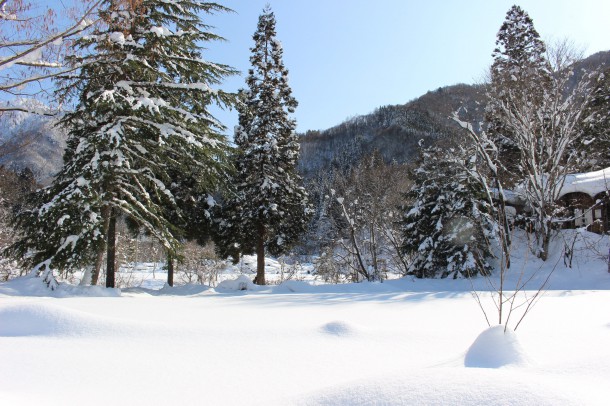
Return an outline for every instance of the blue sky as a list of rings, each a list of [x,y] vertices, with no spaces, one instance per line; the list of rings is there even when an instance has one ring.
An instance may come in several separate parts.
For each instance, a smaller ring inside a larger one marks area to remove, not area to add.
[[[276,14],[278,39],[283,43],[285,65],[290,71],[290,84],[299,103],[295,116],[300,133],[309,129],[325,129],[355,115],[366,114],[383,105],[405,103],[429,91],[446,85],[480,82],[491,60],[496,35],[508,9],[516,2],[500,0],[380,0],[374,1],[345,0],[220,0],[222,4],[237,12],[210,17],[205,20],[216,27],[215,31],[229,41],[211,46],[205,57],[211,61],[229,64],[243,72],[247,72],[253,35],[260,13],[267,2]],[[610,48],[610,2],[606,0],[530,0],[517,3],[530,14],[538,31],[545,40],[568,38],[583,48],[586,56]],[[235,111],[214,113],[231,130],[238,120]],[[243,76],[227,80],[223,88],[233,91],[245,85]]]
[[[285,65],[290,71],[290,84],[299,103],[295,114],[300,132],[331,127],[352,116],[366,114],[383,105],[405,103],[439,87],[460,83],[480,82],[489,66],[497,32],[514,0],[216,0],[221,4],[233,9],[235,13],[205,16],[203,21],[215,27],[214,31],[226,38],[228,42],[211,44],[203,56],[210,61],[227,64],[247,73],[253,34],[263,7],[269,2],[276,15],[278,39],[283,43]],[[523,0],[517,3],[530,14],[538,31],[545,40],[568,38],[583,48],[586,56],[602,50],[610,50],[610,0]],[[216,117],[228,127],[227,134],[231,134],[237,122],[237,112],[214,110]],[[245,85],[244,76],[230,78],[222,86],[225,90],[236,91]],[[63,4],[68,5],[74,0],[35,0],[40,3],[61,8]]]

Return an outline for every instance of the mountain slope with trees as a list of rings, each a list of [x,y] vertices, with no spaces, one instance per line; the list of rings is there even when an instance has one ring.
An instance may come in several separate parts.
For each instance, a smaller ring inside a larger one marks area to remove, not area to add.
[[[325,171],[331,168],[345,169],[354,165],[364,156],[378,150],[386,162],[396,161],[400,163],[408,162],[417,156],[419,140],[424,139],[424,145],[431,145],[440,139],[451,137],[460,131],[460,127],[450,116],[459,109],[462,120],[477,124],[484,120],[486,102],[484,85],[457,84],[432,90],[418,98],[401,105],[391,105],[380,107],[370,114],[353,117],[338,125],[325,130],[309,131],[301,135],[301,157],[299,168],[305,177],[311,177],[318,171]],[[574,75],[573,84],[577,83],[583,69],[589,72],[603,66],[610,66],[610,51],[595,53],[574,65]]]

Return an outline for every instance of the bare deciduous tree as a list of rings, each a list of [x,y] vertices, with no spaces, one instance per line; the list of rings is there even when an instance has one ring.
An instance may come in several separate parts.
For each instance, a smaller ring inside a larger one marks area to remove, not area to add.
[[[15,100],[45,98],[52,94],[50,79],[75,69],[75,66],[66,66],[63,59],[67,52],[72,52],[72,41],[94,23],[95,11],[103,0],[74,0],[61,12],[41,2],[25,0],[0,0],[0,72],[0,97],[3,101],[0,105],[0,114],[9,111],[22,111],[50,115],[54,114],[55,109],[40,109],[34,104],[23,103]]]
[[[555,267],[545,275],[543,281],[530,290],[533,278],[537,273],[526,275],[525,269],[515,270],[511,268],[510,257],[513,246],[513,231],[507,209],[505,191],[501,180],[500,169],[501,164],[498,157],[498,147],[485,131],[475,131],[471,124],[461,121],[456,113],[453,118],[465,129],[466,134],[475,147],[476,155],[473,160],[477,165],[466,166],[462,169],[466,171],[470,177],[482,185],[485,191],[485,198],[490,205],[494,206],[493,214],[497,225],[495,235],[495,241],[500,248],[498,261],[499,271],[499,278],[493,278],[488,274],[484,276],[490,290],[492,300],[497,312],[497,323],[503,325],[506,331],[513,316],[521,309],[513,330],[517,329],[523,320],[544,293]],[[483,304],[481,296],[472,283],[472,292],[490,328],[491,322]],[[511,271],[518,274],[514,285],[508,286],[508,278]],[[493,244],[493,239],[488,241]]]
[[[386,272],[405,273],[408,266],[399,251],[401,238],[397,223],[400,217],[399,208],[402,202],[402,193],[406,191],[410,180],[405,175],[406,169],[400,165],[385,164],[379,154],[375,153],[369,156],[365,156],[349,175],[337,179],[332,190],[336,193],[330,201],[336,212],[333,221],[333,226],[343,238],[337,240],[335,244],[338,250],[332,254],[328,253],[326,260],[341,258],[342,266],[350,268],[359,280],[384,280]]]

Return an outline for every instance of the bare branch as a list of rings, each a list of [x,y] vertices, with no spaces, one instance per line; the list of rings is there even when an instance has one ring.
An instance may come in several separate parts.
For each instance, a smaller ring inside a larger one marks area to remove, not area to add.
[[[45,91],[49,83],[49,79],[74,71],[78,67],[67,67],[61,59],[63,51],[52,57],[46,53],[61,49],[61,43],[66,46],[65,40],[74,38],[80,35],[94,23],[93,15],[104,0],[84,0],[82,11],[67,28],[56,30],[49,25],[48,17],[54,14],[50,12],[44,16],[27,17],[22,24],[19,18],[22,13],[28,13],[29,3],[17,1],[13,3],[6,0],[2,0],[0,6],[7,6],[12,9],[4,14],[0,14],[0,24],[16,23],[15,31],[20,38],[11,41],[5,37],[0,38],[0,50],[4,51],[0,59],[0,69],[4,70],[4,79],[0,85],[0,94],[3,92],[8,95],[14,96],[41,97],[41,92],[30,86],[38,82],[43,93],[51,93]],[[0,108],[0,112],[15,111],[25,111],[21,106],[15,106],[9,102]]]

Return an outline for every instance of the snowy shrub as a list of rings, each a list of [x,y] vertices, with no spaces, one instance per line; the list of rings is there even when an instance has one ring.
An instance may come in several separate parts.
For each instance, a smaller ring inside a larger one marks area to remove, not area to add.
[[[217,285],[219,273],[225,268],[226,263],[216,255],[213,244],[209,244],[201,246],[193,242],[186,242],[181,253],[182,257],[176,268],[178,279],[182,282],[187,284],[196,283],[204,285],[213,286]]]
[[[316,278],[321,278],[324,282],[339,283],[347,281],[350,274],[345,272],[345,268],[340,265],[340,257],[336,255],[333,245],[325,248],[321,255],[315,260],[314,265],[316,272]]]
[[[326,216],[331,226],[331,234],[335,237],[323,248],[328,254],[323,260],[328,271],[336,266],[339,272],[354,281],[380,281],[387,278],[387,273],[404,274],[407,267],[399,250],[400,242],[400,231],[396,224],[400,216],[399,206],[402,199],[402,193],[406,191],[410,182],[404,165],[386,164],[378,151],[364,157],[357,165],[344,175],[335,174],[327,198]],[[336,280],[339,275],[332,275]]]
[[[250,278],[244,275],[240,275],[237,279],[233,280],[226,280],[219,283],[216,289],[219,290],[238,291],[253,290],[257,290],[257,286],[254,284]]]

